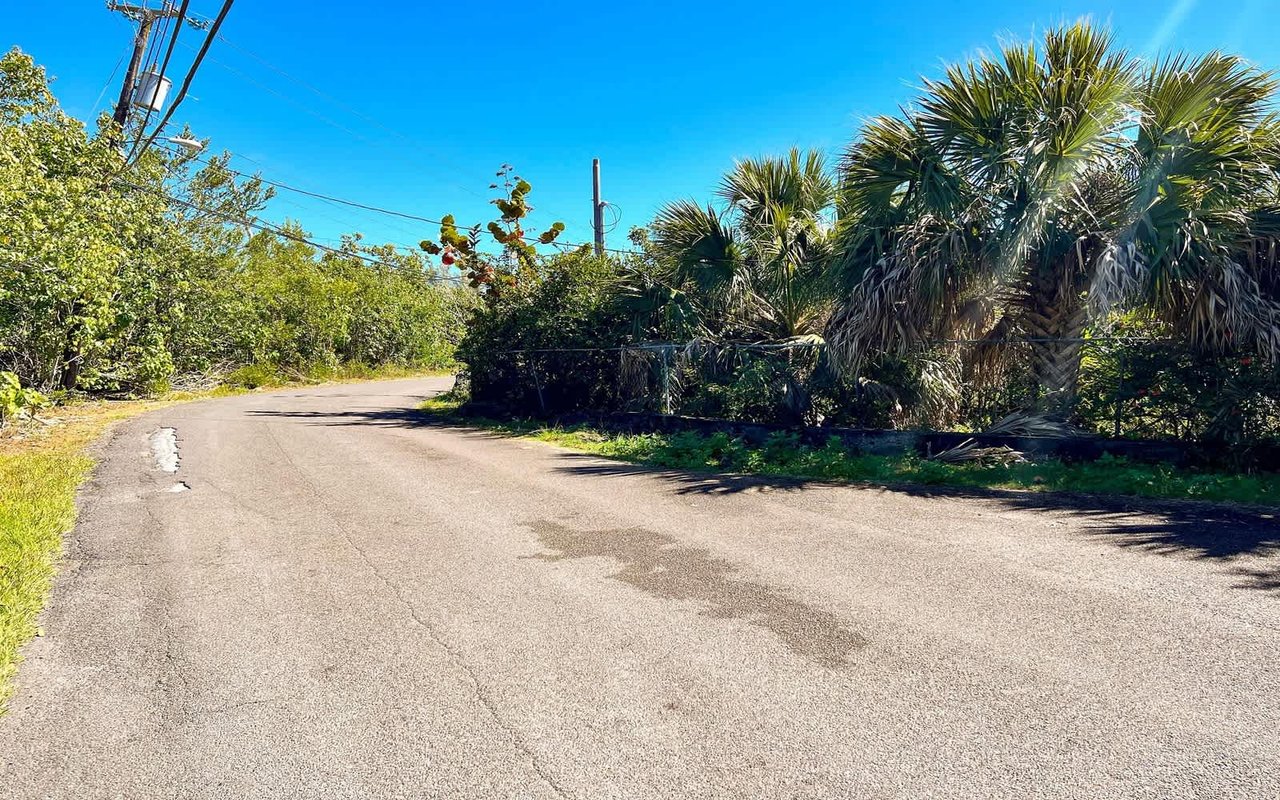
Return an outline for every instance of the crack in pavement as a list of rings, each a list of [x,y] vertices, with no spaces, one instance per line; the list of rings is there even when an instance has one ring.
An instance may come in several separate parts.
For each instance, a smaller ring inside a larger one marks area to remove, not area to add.
[[[347,543],[369,569],[391,592],[410,617],[448,656],[455,665],[467,678],[477,702],[484,707],[494,722],[507,736],[512,746],[526,758],[534,772],[558,797],[575,799],[575,795],[551,776],[536,753],[524,740],[515,727],[500,715],[498,703],[489,693],[472,668],[465,660],[459,650],[446,641],[433,624],[420,616],[416,608],[404,595],[399,585],[384,574],[351,534],[349,526],[342,521],[339,515],[325,500],[322,494],[284,448],[268,422],[264,424],[269,438],[287,462],[299,476],[309,491],[333,518]]]
[[[287,704],[299,698],[299,694],[285,697],[270,697],[225,704],[203,709],[193,709],[191,713],[197,716],[209,716],[227,713],[242,708],[277,703]]]

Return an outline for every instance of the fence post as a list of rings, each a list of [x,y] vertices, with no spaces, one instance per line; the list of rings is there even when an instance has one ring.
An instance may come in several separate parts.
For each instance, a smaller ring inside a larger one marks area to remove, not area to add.
[[[1117,382],[1115,402],[1114,428],[1113,437],[1120,438],[1122,431],[1123,407],[1123,395],[1127,365],[1126,353],[1121,344],[1117,374]]]
[[[546,407],[542,388],[536,365],[532,359],[529,363],[529,367],[533,378],[541,412],[544,414],[546,413]]]
[[[661,350],[662,356],[662,371],[663,413],[667,415],[671,415],[670,369],[668,361],[670,350],[669,346],[663,346]]]

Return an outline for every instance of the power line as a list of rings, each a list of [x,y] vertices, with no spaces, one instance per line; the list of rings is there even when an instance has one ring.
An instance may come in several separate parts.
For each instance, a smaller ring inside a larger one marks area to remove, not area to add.
[[[146,147],[151,146],[185,96],[195,69],[205,57],[211,41],[215,38],[244,53],[270,69],[350,114],[357,117],[423,149],[420,143],[371,117],[349,107],[312,85],[278,67],[250,50],[232,42],[219,32],[220,25],[233,0],[227,0],[220,15],[215,19],[178,96],[155,131],[147,138]],[[441,221],[312,192],[278,182],[262,179],[266,184],[324,201],[408,220],[436,225],[446,224]],[[247,82],[298,106],[321,121],[353,137],[371,144],[377,143],[259,82],[230,66],[210,57],[208,61],[228,70]],[[175,30],[166,59],[166,65],[178,38]],[[463,191],[483,199],[482,195],[466,187],[451,184]],[[634,252],[613,248],[603,248],[609,252],[634,255]],[[561,247],[581,247],[579,243],[551,243]],[[131,161],[139,148],[136,144],[130,155]],[[426,150],[438,159],[444,160],[439,154]],[[190,0],[183,0],[183,14]],[[248,176],[227,168],[233,173],[242,177]],[[467,227],[459,225],[459,229],[471,229],[478,226]],[[522,237],[527,241],[533,241],[528,237]],[[197,18],[201,15],[191,14]]]
[[[234,0],[224,0],[223,5],[218,15],[213,22],[202,46],[185,77],[180,90],[157,127],[141,146],[141,152],[145,152],[172,117],[178,107],[185,98],[197,71],[226,17],[234,4]],[[175,34],[170,50],[178,38]],[[183,0],[183,8],[186,8],[188,0]],[[138,152],[136,145],[133,152]]]
[[[214,209],[203,207],[172,195],[162,190],[143,186],[125,180],[118,180],[119,185],[152,194],[189,209],[216,216],[228,222],[262,232],[271,233],[296,242],[306,244],[319,250],[339,256],[354,258],[378,266],[396,270],[395,266],[376,258],[357,252],[330,247],[281,227],[272,225],[259,220],[241,217]],[[424,280],[457,282],[461,280],[460,276],[434,275],[423,275]]]
[[[161,33],[152,40],[152,44],[158,43],[166,34],[168,28],[172,22],[172,33],[165,51],[164,58],[157,73],[155,68],[158,55],[158,51],[152,54],[152,60],[150,68],[151,73],[156,76],[156,83],[153,88],[152,102],[148,102],[146,112],[141,124],[138,129],[139,141],[145,133],[147,125],[155,110],[154,105],[155,94],[159,92],[160,82],[166,74],[188,10],[189,0],[182,0],[181,4],[176,17],[166,16],[161,19]],[[130,160],[137,150],[137,142],[130,152]],[[165,9],[172,8],[166,1]]]
[[[440,226],[448,224],[443,221],[405,212],[380,207],[304,189],[266,178],[260,175],[251,175],[235,170],[230,167],[175,150],[172,152],[202,164],[218,167],[237,177],[258,180],[267,185],[324,201],[404,219]],[[588,243],[565,242],[555,241],[552,245],[571,248],[590,247]],[[636,251],[613,248],[604,248],[606,252],[610,252],[627,255],[642,255]],[[465,225],[454,222],[453,226],[460,230],[472,230],[483,227],[479,225]],[[538,241],[536,237],[520,237],[530,243]]]
[[[219,40],[293,83],[307,90],[323,100],[367,124],[378,128],[400,139],[445,165],[464,173],[469,171],[456,161],[427,146],[421,141],[387,125],[381,121],[350,106],[306,81],[292,74],[251,50],[230,40],[225,35],[219,35]],[[224,63],[210,59],[214,63],[254,85],[292,102],[297,102]],[[316,115],[320,119],[344,132],[371,143],[376,143],[324,117]],[[457,188],[480,199],[487,198],[464,185],[452,184]]]
[[[160,45],[159,43],[165,38],[171,18],[166,15],[159,16],[157,31],[150,35],[145,52],[139,66],[145,69],[151,69],[155,66]]]
[[[311,206],[304,205],[296,200],[291,200],[286,194],[277,194],[271,199],[286,203],[308,214],[317,214],[342,226],[350,226],[353,220],[349,217],[342,219]],[[198,158],[191,152],[177,146],[160,143],[158,147],[182,158],[211,166],[211,161]],[[419,256],[422,251],[418,244],[410,245],[389,240],[378,246],[388,245]],[[241,159],[262,167],[268,166],[258,160],[243,154],[224,151],[229,157]],[[224,165],[219,165],[221,169],[226,169],[234,175],[242,178],[246,177],[264,182],[260,174],[249,176]],[[342,205],[328,201],[323,201],[327,208],[341,209]],[[410,240],[420,240],[420,230],[409,234]],[[406,223],[399,223],[400,231],[404,234],[409,227]]]
[[[284,185],[269,181],[258,175],[250,175],[233,169],[225,165],[219,164],[206,159],[202,159],[176,147],[167,147],[161,143],[158,148],[190,160],[210,166],[215,166],[226,171],[236,177],[257,180],[267,185],[284,188]],[[388,241],[376,246],[389,246],[413,255],[422,255],[420,246]],[[289,203],[295,207],[311,213],[317,213],[314,209],[310,209],[295,202],[290,201],[286,197],[277,194],[276,198]],[[330,200],[325,196],[318,196],[321,201],[333,206],[341,206],[348,202],[337,199]],[[326,214],[320,214],[333,221],[348,224],[350,220],[341,220]],[[260,163],[245,156],[238,156],[255,163]],[[229,154],[235,157],[239,154]]]
[[[113,70],[93,104],[91,111],[96,116],[98,108],[114,80],[124,62],[131,54],[133,48],[131,41],[118,60]]]
[[[215,58],[208,58],[209,62],[229,72],[245,82],[298,108],[308,115],[333,128],[357,140],[376,147],[380,147],[389,152],[399,153],[386,144],[381,143],[362,134],[319,112],[306,103],[289,96],[270,86]],[[451,181],[445,181],[452,187],[481,199],[485,199],[481,194],[461,184]],[[401,156],[402,163],[419,165]],[[350,112],[364,119],[368,119],[357,112]],[[333,102],[345,111],[345,106]],[[220,41],[226,42],[225,37],[219,37]],[[313,89],[323,97],[328,97]]]
[[[431,156],[441,163],[464,172],[468,171],[461,164],[426,146],[419,140],[388,126],[379,120],[351,107],[308,82],[294,75],[255,52],[228,39],[225,35],[219,34],[217,39],[231,48],[240,52],[291,82],[307,90],[323,100],[367,124],[378,128],[412,145],[417,149]],[[239,70],[215,58],[208,58],[209,62],[221,67],[246,82],[302,109],[305,113],[346,134],[369,144],[386,148],[385,144],[369,138],[321,114],[309,106],[261,82]],[[468,187],[450,181],[451,186],[480,199],[488,199]],[[603,248],[609,252],[634,254],[634,252],[612,248]],[[620,221],[619,217],[610,229],[614,229]],[[199,18],[199,13],[192,16]]]

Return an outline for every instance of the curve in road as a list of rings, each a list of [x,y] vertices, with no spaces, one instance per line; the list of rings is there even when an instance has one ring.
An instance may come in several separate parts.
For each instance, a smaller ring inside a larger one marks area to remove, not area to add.
[[[543,445],[430,422],[412,409],[448,382],[430,379],[311,388],[192,403],[155,412],[117,429],[89,486],[39,638],[29,646],[9,715],[0,720],[0,784],[9,798],[253,798],[1274,797],[1280,770],[1280,529],[1261,515],[1192,507],[1146,510],[1109,502],[1016,495],[965,496],[687,474],[619,464]],[[172,427],[180,459],[176,473],[158,469],[151,436]]]

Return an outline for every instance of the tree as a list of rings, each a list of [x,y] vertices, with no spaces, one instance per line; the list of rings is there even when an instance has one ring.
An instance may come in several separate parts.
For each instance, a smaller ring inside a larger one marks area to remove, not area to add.
[[[1047,31],[1042,46],[1015,44],[947,70],[903,116],[874,118],[847,150],[841,167],[836,271],[848,288],[829,331],[833,350],[850,370],[875,351],[913,352],[938,339],[976,339],[973,359],[1007,351],[1000,344],[1016,338],[1030,340],[1028,364],[1045,410],[1065,414],[1075,394],[1082,338],[1091,322],[1100,329],[1115,309],[1138,308],[1169,322],[1189,343],[1202,348],[1246,347],[1274,361],[1280,354],[1280,309],[1276,262],[1279,129],[1268,107],[1276,85],[1270,76],[1236,57],[1214,52],[1197,57],[1176,54],[1145,67],[1114,46],[1110,35],[1083,22]]]
[[[199,159],[154,147],[127,169],[111,140],[111,121],[103,117],[97,136],[59,108],[43,72],[29,57],[15,50],[0,58],[0,371],[13,372],[25,386],[106,393],[148,393],[165,388],[174,376],[227,372],[241,366],[261,364],[264,372],[325,368],[344,361],[438,367],[449,365],[476,293],[461,287],[443,287],[422,256],[362,245],[351,236],[337,252],[308,245],[306,232],[297,224],[264,225],[253,218],[273,196],[261,180],[230,171],[227,154]]]
[[[484,288],[487,299],[495,300],[501,292],[514,286],[521,280],[536,279],[537,244],[552,244],[565,229],[563,222],[555,222],[535,237],[530,237],[523,228],[525,220],[534,209],[527,201],[533,186],[515,173],[512,165],[504,164],[495,175],[503,182],[490,184],[490,189],[502,189],[502,195],[489,201],[499,210],[499,217],[487,224],[486,229],[503,250],[497,259],[479,250],[480,225],[465,230],[459,228],[452,213],[443,217],[438,241],[424,240],[419,245],[428,254],[441,256],[443,264],[464,270],[472,288]]]
[[[639,276],[632,294],[635,308],[665,313],[695,335],[729,339],[773,340],[820,335],[830,308],[831,296],[824,272],[829,252],[832,207],[836,188],[819,152],[792,150],[786,157],[744,160],[725,176],[718,192],[722,208],[680,200],[661,209],[653,225],[648,250],[657,264],[652,274]]]
[[[128,239],[141,233],[130,221],[150,213],[148,198],[124,197],[103,187],[120,158],[105,141],[88,138],[82,124],[62,113],[48,88],[44,72],[29,57],[15,49],[0,60],[0,358],[27,382],[41,387],[74,385],[89,350],[105,338],[116,317],[109,303],[127,256]]]

